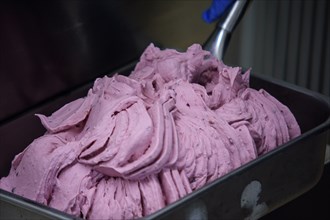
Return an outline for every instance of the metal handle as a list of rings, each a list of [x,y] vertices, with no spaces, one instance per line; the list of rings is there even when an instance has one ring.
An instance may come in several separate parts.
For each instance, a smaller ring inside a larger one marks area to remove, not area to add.
[[[231,33],[232,33],[242,17],[248,4],[249,0],[237,0],[233,5],[228,14],[223,22],[220,21],[217,25],[216,29],[213,32],[209,38],[204,45],[204,49],[209,51],[220,60],[222,60],[230,38]]]

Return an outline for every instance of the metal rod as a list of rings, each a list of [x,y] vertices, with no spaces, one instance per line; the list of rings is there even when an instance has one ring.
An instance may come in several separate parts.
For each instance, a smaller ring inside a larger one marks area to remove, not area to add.
[[[231,34],[234,30],[239,22],[245,11],[247,7],[249,0],[237,0],[233,5],[223,22],[218,22],[216,28],[208,39],[205,43],[203,47],[204,47],[204,49],[209,51],[216,57],[220,60],[222,60],[229,42]]]

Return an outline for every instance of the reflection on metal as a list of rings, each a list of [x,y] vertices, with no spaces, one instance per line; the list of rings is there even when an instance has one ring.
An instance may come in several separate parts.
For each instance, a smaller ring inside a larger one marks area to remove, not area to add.
[[[244,189],[241,195],[241,208],[246,209],[250,212],[248,215],[245,219],[246,220],[253,220],[258,219],[264,215],[268,212],[268,207],[266,203],[260,201],[260,195],[262,191],[262,186],[260,182],[256,180],[250,182]]]
[[[189,206],[184,210],[185,214],[185,219],[188,220],[206,220],[208,219],[208,215],[207,208],[205,204],[202,200],[197,199]]]

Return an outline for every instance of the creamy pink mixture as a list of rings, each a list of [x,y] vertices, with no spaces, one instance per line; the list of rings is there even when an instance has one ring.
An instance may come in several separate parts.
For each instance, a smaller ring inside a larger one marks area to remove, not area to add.
[[[200,45],[192,45],[184,54],[171,49],[161,50],[151,44],[142,55],[139,62],[129,77],[118,75],[97,79],[87,95],[64,106],[50,116],[38,115],[47,132],[33,142],[13,160],[9,176],[0,179],[0,187],[6,190],[74,215],[89,219],[130,219],[148,215],[179,199],[197,189],[299,135],[301,130],[289,109],[265,91],[249,88],[249,70],[242,74],[241,68],[227,66],[202,49]]]

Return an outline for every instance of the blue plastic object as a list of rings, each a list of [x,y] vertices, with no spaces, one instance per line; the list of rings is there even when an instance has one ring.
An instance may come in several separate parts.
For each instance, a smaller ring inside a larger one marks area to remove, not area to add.
[[[202,17],[204,21],[208,23],[212,23],[214,21],[219,19],[227,10],[235,1],[236,0],[213,0],[211,5],[208,9],[203,12]]]

